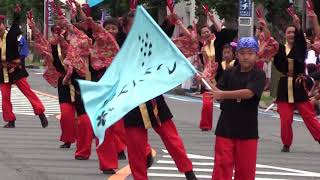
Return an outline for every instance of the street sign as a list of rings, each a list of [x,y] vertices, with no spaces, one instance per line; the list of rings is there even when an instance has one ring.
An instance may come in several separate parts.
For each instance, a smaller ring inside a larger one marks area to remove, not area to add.
[[[51,1],[49,1],[48,6],[48,25],[50,26],[54,25],[54,21],[53,10]]]
[[[253,19],[254,5],[253,0],[239,0],[239,22],[238,20],[239,25],[238,32],[238,36],[239,38],[244,37],[253,36]]]
[[[251,18],[244,17],[240,17],[239,20],[239,25],[246,26],[251,26],[251,22],[252,22]]]
[[[239,17],[252,17],[252,0],[239,0]]]

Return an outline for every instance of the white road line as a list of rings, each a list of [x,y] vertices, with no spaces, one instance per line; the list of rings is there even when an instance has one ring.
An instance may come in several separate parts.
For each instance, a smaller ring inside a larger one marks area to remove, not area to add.
[[[202,100],[197,98],[190,97],[184,96],[174,95],[168,94],[163,95],[168,98],[177,100],[187,102],[193,102],[202,103]]]
[[[201,159],[214,160],[214,158],[212,157],[205,156],[193,154],[187,154],[187,156],[191,159]],[[162,150],[163,152],[167,154],[169,154],[169,152],[167,150],[163,149]],[[168,157],[169,156],[171,159],[171,157],[172,156],[168,155],[163,155],[164,158],[165,156]]]
[[[213,166],[214,165],[212,161],[212,163],[210,162],[211,163],[205,162],[192,162],[193,165],[204,166]],[[175,162],[174,161],[166,160],[158,160],[157,163],[162,164],[175,164]]]
[[[153,166],[148,169],[153,170],[162,170],[173,171],[177,171],[179,170],[175,167],[165,167],[161,166],[155,167]],[[208,169],[204,168],[193,168],[193,171],[196,172],[208,172],[212,173],[213,169],[212,168]]]
[[[307,174],[291,173],[276,172],[260,171],[256,171],[256,174],[259,175],[267,175],[282,176],[286,176],[301,177],[320,177],[320,176],[319,176],[316,174]]]
[[[310,177],[320,179],[320,173],[294,169],[290,168],[273,166],[257,164],[256,166],[257,168],[256,172],[257,176],[277,176],[275,177],[283,176],[288,177],[286,176],[295,177]],[[188,154],[189,159],[202,160],[207,160],[203,162],[192,162],[195,167],[193,170],[198,173],[210,173],[212,172],[214,163],[213,162],[214,158],[209,156],[205,156],[193,154]],[[170,155],[169,155],[167,150],[163,149],[161,150],[166,154],[162,155],[162,159],[158,160],[156,166],[151,167],[150,170],[157,171],[178,171],[178,170],[175,165],[175,162],[172,160]],[[177,177],[183,177],[179,173]],[[258,178],[255,179],[264,179],[260,177]],[[267,179],[275,179],[273,178],[264,178]],[[172,177],[170,175],[166,177]],[[173,165],[175,166],[170,166]]]
[[[27,105],[25,104],[31,105],[28,99],[11,99],[11,101],[15,101],[15,104],[20,105],[24,105],[22,104]],[[44,101],[43,101],[41,97],[39,97],[42,103],[45,104],[52,104],[52,106],[58,106],[57,101],[58,100]]]
[[[258,165],[255,167],[260,168],[266,168],[279,170],[292,172],[297,173],[306,174],[310,174],[314,175],[310,177],[320,177],[320,173],[316,173],[307,171],[299,170],[288,168],[280,167],[265,165],[256,164]]]
[[[191,159],[199,159],[206,160],[210,160],[210,158],[200,158],[193,156],[188,155],[188,158]],[[169,155],[164,155],[161,157],[165,158],[169,158],[169,159],[173,158]],[[213,158],[212,157],[212,159],[213,159]]]
[[[148,176],[151,177],[170,177],[181,178],[185,178],[185,175],[181,174],[170,174],[154,173],[148,173]],[[290,179],[286,179],[270,178],[257,178],[256,176],[255,180],[288,180]],[[196,175],[197,178],[210,179],[213,177],[210,175]]]
[[[261,171],[256,171],[256,174],[259,175],[267,175],[282,176],[286,176],[303,177],[320,177],[313,173],[307,174],[291,173],[283,172],[279,172]],[[153,170],[160,170],[173,171],[177,171],[179,170],[175,167],[165,167],[162,166],[158,167],[151,167],[148,169]],[[193,168],[193,171],[196,172],[207,172],[212,173],[213,169],[213,168],[208,169],[204,168]]]
[[[13,112],[16,114],[25,115],[29,115],[34,116],[34,112],[31,104],[29,101],[17,87],[13,87],[11,93],[11,101],[13,105]],[[47,117],[50,116],[60,114],[60,106],[58,100],[55,98],[44,95],[46,94],[37,93],[36,91],[36,93],[40,100],[43,104],[45,108],[45,113]],[[0,101],[2,101],[2,97],[0,95]],[[0,112],[2,112],[1,110],[0,108]]]
[[[181,174],[170,174],[154,173],[148,173],[148,176],[151,177],[172,177],[181,178],[185,178],[185,175]],[[208,175],[196,175],[197,178],[200,178],[211,179],[212,177]]]

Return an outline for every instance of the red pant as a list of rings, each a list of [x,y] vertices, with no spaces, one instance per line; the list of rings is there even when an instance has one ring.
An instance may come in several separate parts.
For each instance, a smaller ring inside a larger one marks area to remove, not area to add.
[[[15,83],[20,90],[27,98],[31,104],[34,110],[35,115],[39,115],[44,113],[45,109],[39,98],[37,96],[31,89],[31,88],[26,78],[22,78],[18,80]],[[3,117],[4,121],[8,122],[16,120],[16,118],[14,114],[12,109],[11,96],[11,88],[12,84],[6,83],[0,85],[1,92],[2,96],[2,103]]]
[[[94,133],[91,125],[90,120],[87,114],[83,114],[78,117],[77,138],[76,145],[77,149],[75,153],[75,156],[79,156],[87,158],[89,158],[91,154],[92,141],[94,137]],[[118,158],[115,147],[114,142],[114,138],[109,128],[106,132],[104,141],[96,150],[98,156],[100,168],[100,170],[113,169],[117,169],[118,167]],[[96,145],[98,145],[98,141],[96,138]]]
[[[60,141],[64,142],[65,143],[74,143],[76,138],[76,126],[75,113],[75,109],[72,103],[62,103],[60,104],[61,116],[60,120],[61,134]]]
[[[311,134],[316,141],[320,141],[320,123],[316,118],[313,105],[309,100],[305,102],[294,103],[280,102],[277,103],[278,107],[278,112],[280,116],[281,126],[281,138],[284,145],[291,146],[293,138],[293,132],[292,128],[294,109],[297,108],[299,112],[303,119],[303,120]]]
[[[125,150],[127,146],[126,131],[125,133],[124,124],[124,120],[120,120],[120,121],[116,123],[111,127],[113,135],[114,135],[114,142],[116,149],[117,153],[119,153]]]
[[[128,151],[129,162],[132,173],[135,180],[148,180],[147,176],[146,155],[146,150],[148,147],[147,143],[148,141],[147,133],[147,129],[142,128],[130,127],[126,127]],[[175,126],[172,120],[168,120],[163,122],[161,126],[155,127],[154,130],[159,134],[169,153],[175,162],[180,172],[186,172],[191,171],[193,167],[191,162],[188,158],[181,138],[179,136]]]
[[[257,145],[258,139],[242,140],[238,140],[220,137],[216,135],[215,151],[214,164],[214,168],[212,176],[212,180],[232,180],[233,174],[233,170],[235,170],[234,180],[254,180],[255,178],[256,163],[257,153]]]
[[[201,117],[200,126],[199,124],[200,129],[206,129],[210,130],[212,129],[213,113],[213,100],[212,95],[208,94],[210,93],[205,92],[204,94],[203,92],[203,104],[202,108]]]

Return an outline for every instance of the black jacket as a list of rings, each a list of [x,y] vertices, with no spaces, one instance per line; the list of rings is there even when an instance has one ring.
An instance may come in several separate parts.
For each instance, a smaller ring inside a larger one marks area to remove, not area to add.
[[[306,88],[311,87],[313,83],[311,79],[305,76],[305,62],[307,51],[307,47],[305,38],[302,30],[300,31],[296,30],[295,35],[294,43],[292,48],[288,56],[286,53],[286,49],[285,45],[279,45],[279,49],[277,53],[274,58],[274,64],[278,71],[282,73],[283,77],[280,78],[278,86],[277,95],[277,101],[283,101],[288,102],[288,83],[289,63],[288,58],[293,59],[294,63],[293,74],[293,94],[294,102],[302,102],[308,100],[308,93],[306,92]],[[304,76],[306,78],[305,83],[300,83],[295,80],[300,76]]]

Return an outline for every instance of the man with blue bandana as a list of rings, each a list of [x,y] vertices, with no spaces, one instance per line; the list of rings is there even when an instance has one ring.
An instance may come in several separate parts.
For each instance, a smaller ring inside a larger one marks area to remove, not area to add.
[[[221,112],[215,133],[216,134],[214,168],[212,178],[214,180],[231,180],[233,176],[233,172],[235,169],[234,179],[243,180],[255,180],[256,161],[258,136],[258,123],[257,119],[258,113],[258,106],[265,82],[265,72],[255,68],[255,64],[258,57],[257,55],[259,48],[257,41],[251,37],[246,37],[239,40],[237,48],[237,56],[240,65],[227,70],[226,70],[221,78],[218,82],[216,87],[212,85],[212,94],[214,98],[220,100],[221,104],[220,106]]]

